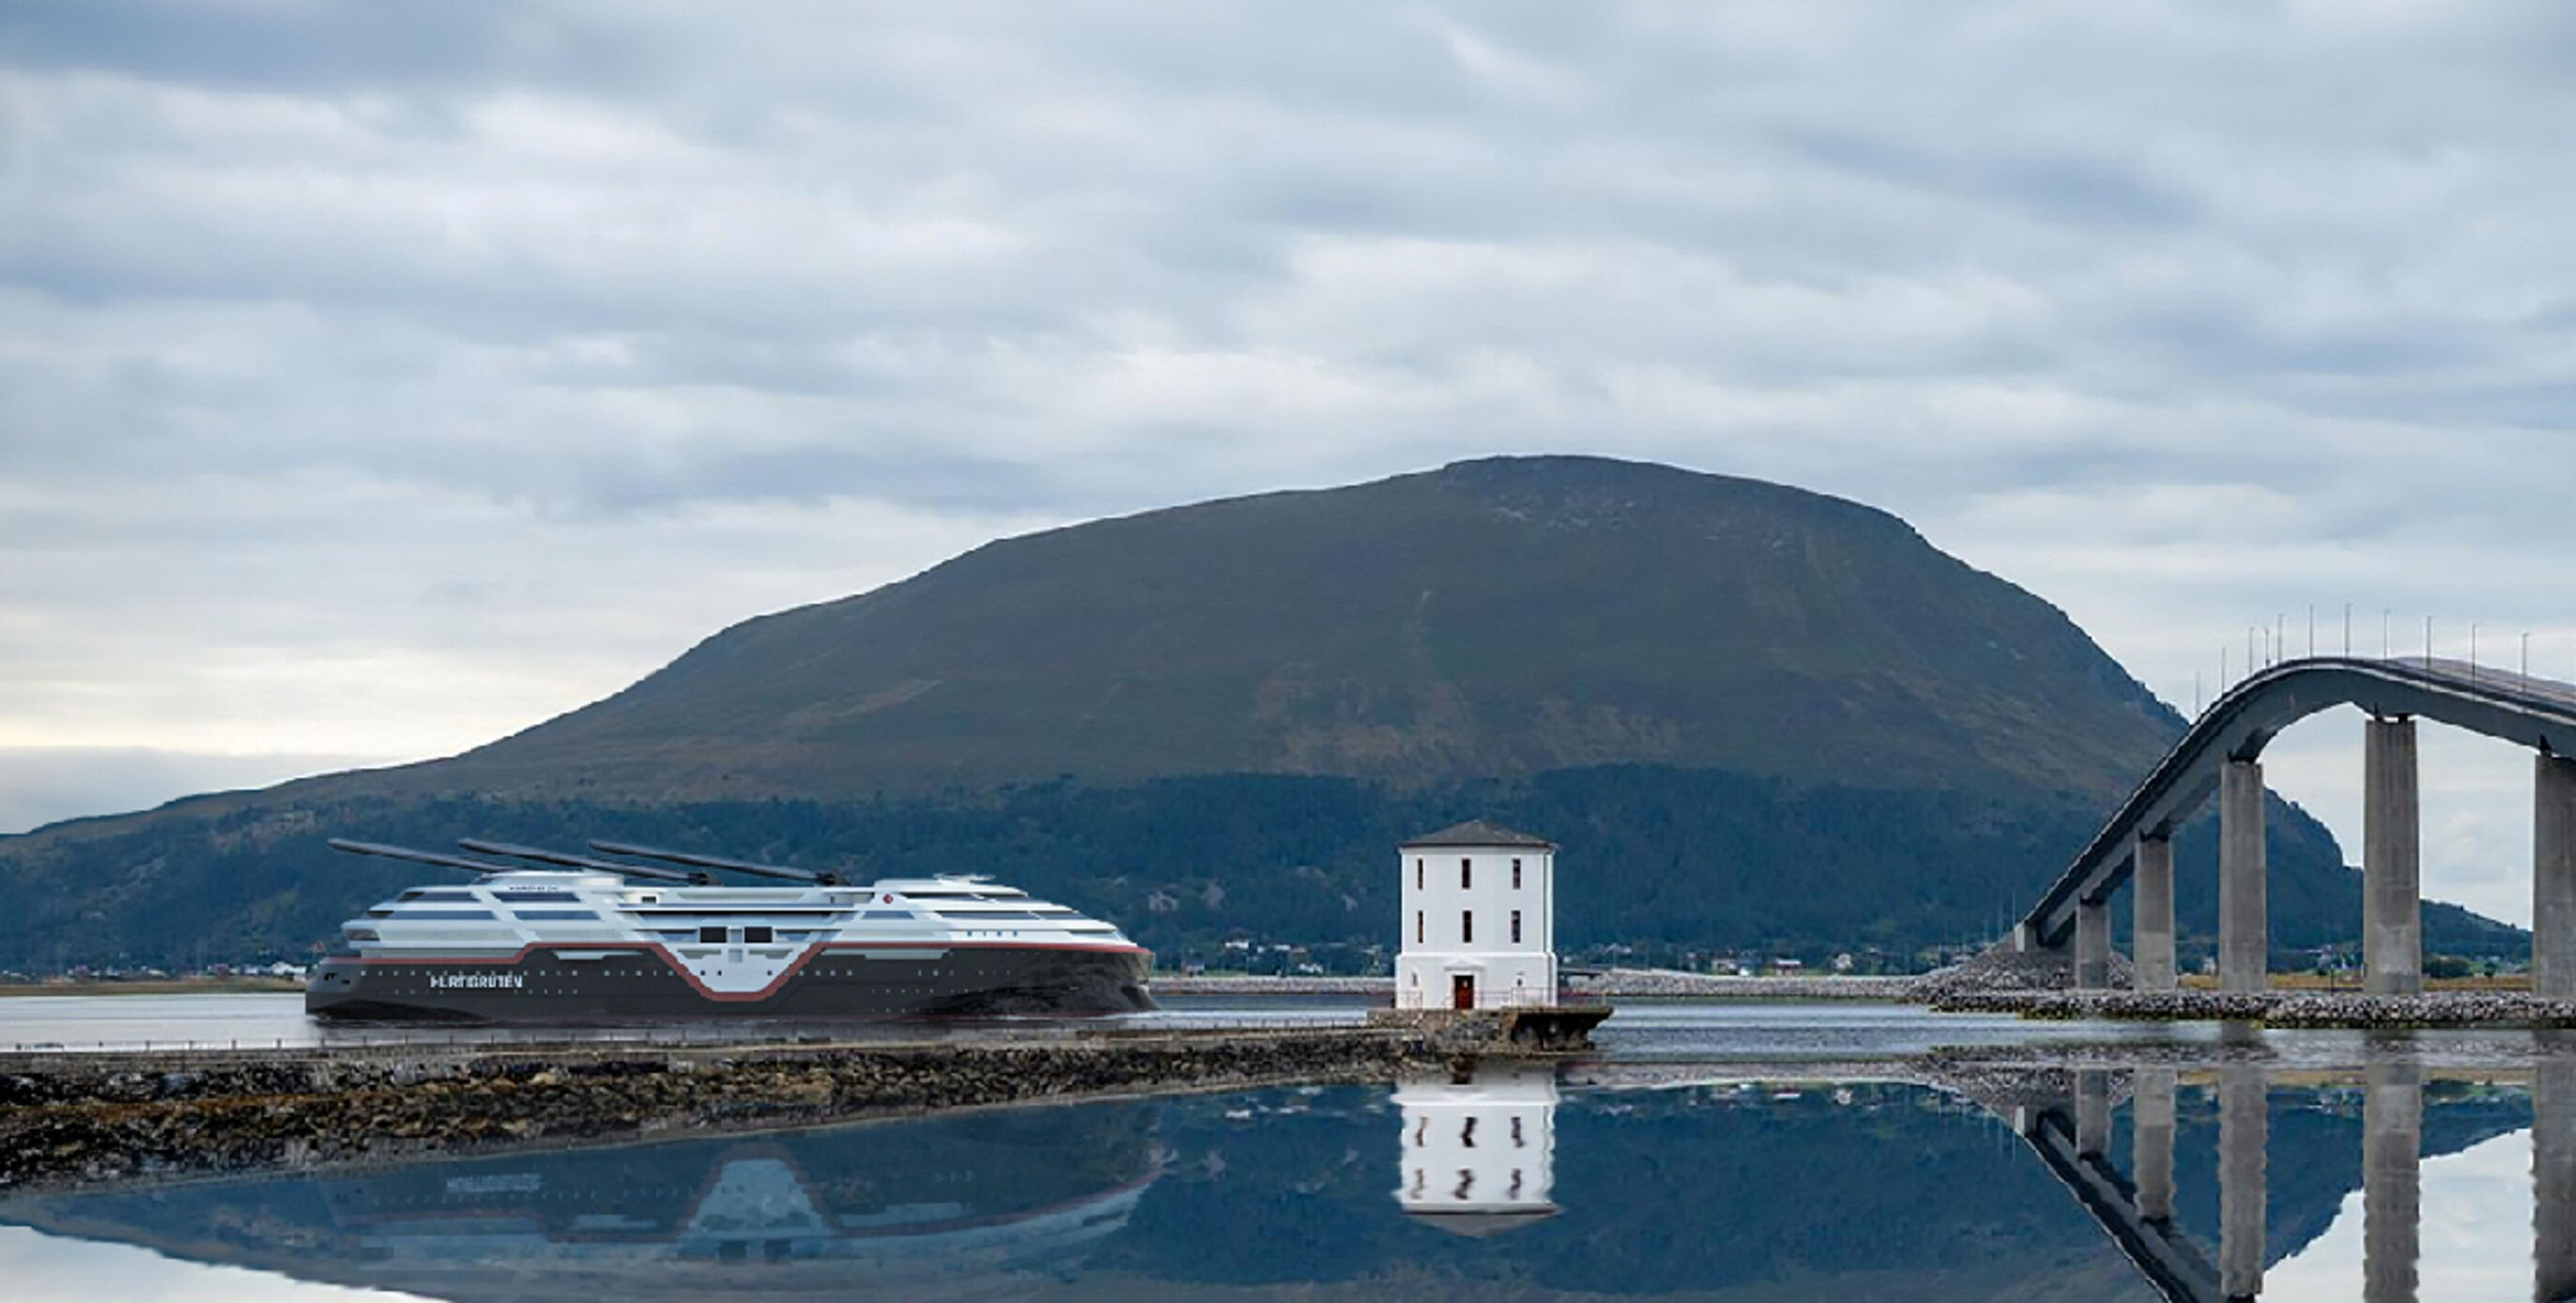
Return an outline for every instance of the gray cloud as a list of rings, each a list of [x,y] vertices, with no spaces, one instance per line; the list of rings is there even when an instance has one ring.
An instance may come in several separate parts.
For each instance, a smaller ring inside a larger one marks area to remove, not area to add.
[[[1940,544],[2057,600],[2172,700],[2249,623],[2314,602],[2529,629],[2576,676],[2576,585],[2550,555],[2576,475],[2567,442],[2576,363],[2574,12],[2546,3],[1843,2],[1297,6],[757,4],[114,3],[0,11],[0,638],[0,746],[408,756],[451,750],[607,693],[726,621],[895,579],[995,534],[1228,493],[1349,481],[1493,451],[1597,451],[1793,481],[1900,511]],[[2461,783],[2461,826],[2504,814],[2493,775]],[[2460,836],[2461,856],[2504,883],[2511,854]]]

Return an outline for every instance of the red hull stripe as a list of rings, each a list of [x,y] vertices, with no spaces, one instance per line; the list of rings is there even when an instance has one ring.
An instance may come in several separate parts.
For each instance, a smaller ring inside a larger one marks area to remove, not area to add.
[[[529,943],[508,957],[393,958],[347,957],[343,961],[366,965],[423,965],[434,964],[491,966],[514,965],[536,951],[643,950],[655,954],[705,999],[727,1002],[749,1002],[767,999],[823,950],[941,949],[977,948],[1068,951],[1107,954],[1148,954],[1144,948],[1052,943],[890,941],[886,942],[829,942],[811,946],[768,984],[754,991],[718,992],[708,987],[661,942],[610,941],[573,943],[555,942]]]

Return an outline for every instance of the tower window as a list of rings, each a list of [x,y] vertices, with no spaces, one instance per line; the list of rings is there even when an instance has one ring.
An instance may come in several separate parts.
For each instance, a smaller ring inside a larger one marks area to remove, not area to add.
[[[1461,943],[1473,943],[1473,911],[1462,911]]]
[[[1417,910],[1416,943],[1421,944],[1425,939],[1424,913]]]
[[[1421,890],[1424,886],[1424,861],[1417,857],[1416,866],[1416,889]]]
[[[1462,889],[1469,889],[1472,885],[1472,859],[1462,859],[1460,880]]]
[[[1511,888],[1518,891],[1523,885],[1523,864],[1521,858],[1513,858],[1511,866]]]
[[[1510,912],[1510,939],[1512,943],[1519,944],[1522,940],[1522,911],[1515,909]]]

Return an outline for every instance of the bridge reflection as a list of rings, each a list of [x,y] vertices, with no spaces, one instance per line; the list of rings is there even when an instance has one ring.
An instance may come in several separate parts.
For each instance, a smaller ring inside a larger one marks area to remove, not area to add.
[[[2271,1075],[2260,1063],[2234,1063],[2194,1072],[2163,1066],[2085,1069],[2047,1077],[2051,1087],[1988,1100],[2152,1286],[2173,1303],[2206,1303],[2258,1299],[2264,1291]],[[2386,1061],[2365,1068],[2363,1080],[2363,1296],[2367,1303],[2409,1303],[2417,1298],[2421,1239],[2421,1165],[2425,1070],[2412,1062]],[[2576,1061],[2543,1061],[2532,1074],[2534,1233],[2532,1298],[2547,1303],[2576,1298]],[[2178,1089],[2191,1077],[2215,1094],[2218,1114],[2219,1231],[2214,1257],[2177,1224],[2174,1153]],[[2130,1102],[2129,1167],[2123,1171],[2111,1154],[2114,1097],[2123,1092]]]

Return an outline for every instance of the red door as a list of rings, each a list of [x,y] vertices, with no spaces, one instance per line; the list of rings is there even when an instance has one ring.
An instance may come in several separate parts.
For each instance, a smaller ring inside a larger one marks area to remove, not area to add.
[[[1471,975],[1455,975],[1452,980],[1452,990],[1453,1008],[1457,1010],[1471,1010],[1475,1008],[1475,978]]]

